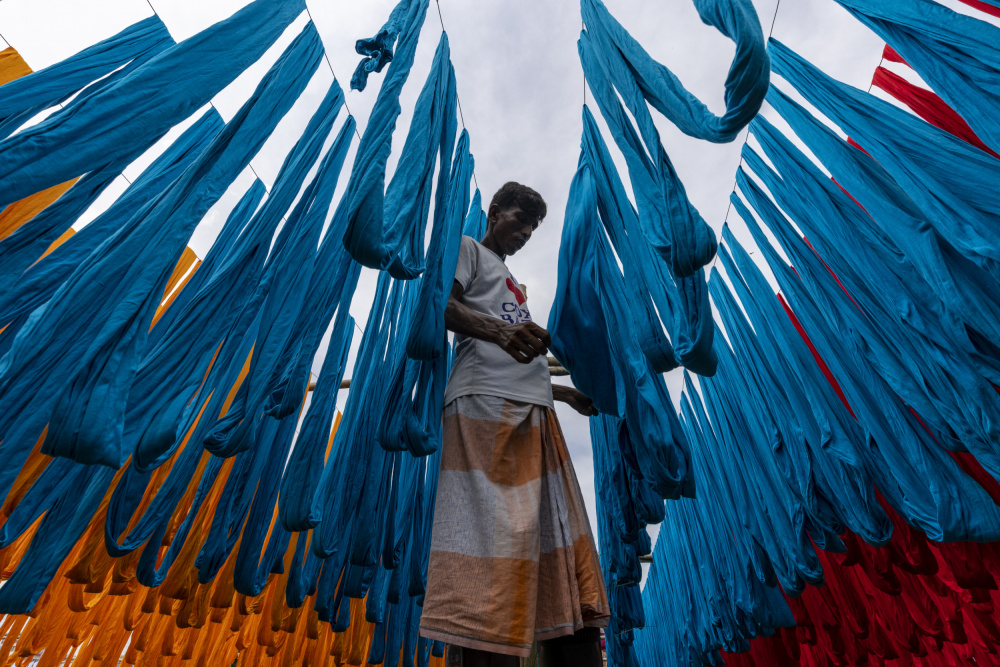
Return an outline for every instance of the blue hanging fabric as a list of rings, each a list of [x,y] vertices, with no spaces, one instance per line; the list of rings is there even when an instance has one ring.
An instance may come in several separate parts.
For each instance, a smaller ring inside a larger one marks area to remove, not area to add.
[[[381,72],[383,68],[393,60],[393,47],[400,33],[406,28],[408,15],[416,0],[400,0],[391,13],[387,21],[373,38],[357,40],[355,48],[358,54],[365,56],[355,69],[350,82],[350,86],[352,90],[364,91],[367,85],[367,79],[372,72]]]
[[[548,328],[552,334],[554,355],[571,371],[575,384],[590,395],[598,408],[608,414],[625,417],[631,435],[625,454],[635,470],[648,479],[651,486],[664,499],[694,494],[693,479],[690,474],[687,447],[662,377],[652,369],[631,332],[630,316],[622,311],[627,300],[623,278],[600,224],[597,205],[597,191],[592,169],[583,153],[571,189],[560,249],[560,281]],[[594,360],[595,351],[608,350],[611,354]],[[592,320],[581,322],[580,312]],[[581,278],[575,277],[582,266]],[[569,306],[562,303],[572,298]]]
[[[51,66],[5,84],[0,99],[0,138],[5,138],[35,114],[62,103],[82,89],[110,74],[112,79],[119,79],[122,73],[119,68],[129,72],[175,44],[167,29],[158,16],[154,15],[127,28],[117,34]],[[97,88],[107,86],[106,81],[97,83]],[[82,95],[90,93],[94,89],[88,89]]]
[[[399,112],[398,94],[402,83],[394,72],[400,60],[391,67],[362,142],[348,189],[350,220],[344,243],[355,259],[370,268],[387,269],[394,278],[408,280],[420,275],[424,269],[424,231],[429,210],[434,166],[439,153],[443,165],[450,163],[454,145],[456,102],[455,83],[447,34],[442,33],[428,79],[418,99],[409,131],[395,173],[384,194],[382,190],[393,125]],[[373,142],[382,140],[381,147],[365,147],[370,134]],[[377,154],[369,158],[368,154],[377,149]]]
[[[745,411],[763,422],[774,457],[793,494],[805,511],[810,537],[822,548],[835,551],[841,548],[838,536],[845,526],[871,544],[882,545],[888,538],[892,527],[876,498],[874,486],[869,479],[869,459],[865,454],[864,434],[816,366],[813,357],[773,294],[763,275],[743,247],[736,243],[729,228],[724,227],[723,236],[732,252],[724,249],[720,254],[723,266],[733,285],[732,293],[718,277],[713,277],[713,291],[736,335],[740,335],[741,357],[747,359],[744,377],[755,378],[756,398],[765,406]],[[734,199],[734,205],[741,216],[749,213],[740,200]],[[733,293],[739,298],[739,307],[733,299]]]
[[[0,206],[89,172],[93,167],[142,146],[147,147],[174,124],[205,104],[254,62],[258,60],[306,6],[303,0],[256,0],[227,19],[165,51],[113,85],[87,97],[66,114],[56,114],[42,122],[0,142]],[[214,57],[221,51],[226,51],[226,59]]]
[[[120,467],[128,453],[121,450],[121,438],[126,398],[143,350],[146,335],[168,278],[197,223],[259,149],[304,88],[323,53],[316,30],[310,23],[267,75],[253,96],[195,163],[157,199],[154,207],[138,213],[83,263],[44,307],[35,311],[0,364],[0,402],[4,407],[1,434],[12,460],[23,460],[45,425],[51,422],[44,447],[47,454],[65,456],[80,462]],[[17,470],[12,466],[0,481],[0,489],[7,489]]]
[[[867,154],[852,147],[795,102],[773,88],[768,101],[793,128],[796,134],[831,172],[834,178],[869,214],[855,217],[856,229],[870,236],[873,245],[880,246],[894,259],[889,266],[909,277],[908,263],[912,265],[947,311],[940,319],[945,323],[956,321],[956,328],[965,329],[973,340],[981,367],[997,371],[997,355],[989,353],[1000,343],[1000,307],[991,296],[1000,290],[1000,283],[980,266],[958,252],[949,239],[941,234],[885,170]],[[758,119],[755,132],[766,149],[774,132],[762,119]]]
[[[1000,150],[1000,28],[985,21],[961,14],[941,4],[927,0],[899,3],[883,0],[836,0],[852,15],[879,35],[954,109],[961,115],[983,141],[996,150]]]
[[[438,450],[441,439],[441,415],[449,368],[447,339],[444,327],[444,310],[453,280],[462,223],[469,205],[469,189],[474,160],[469,152],[469,135],[463,129],[449,175],[445,178],[446,163],[442,163],[442,173],[439,178],[434,227],[428,257],[428,271],[406,288],[404,304],[399,315],[398,345],[389,351],[391,371],[386,406],[388,416],[379,427],[377,438],[383,447],[391,451],[405,449],[415,456],[425,456]]]
[[[965,405],[976,404],[976,412],[997,409],[992,388],[985,378],[991,375],[994,382],[1000,382],[1000,377],[976,361],[977,353],[964,326],[949,316],[929,286],[913,271],[899,278],[891,269],[893,254],[884,252],[881,234],[870,247],[863,238],[847,243],[856,230],[863,230],[870,217],[827,178],[786,139],[771,128],[757,132],[772,162],[782,165],[788,175],[782,180],[751,152],[747,157],[759,164],[751,165],[775,198],[812,242],[875,328],[886,332],[886,342],[896,349],[902,365],[909,366],[920,387],[934,387],[924,390],[949,422],[978,419],[969,414],[960,417]],[[960,434],[969,428],[939,426],[937,437],[945,441],[953,440],[952,427]],[[867,266],[864,276],[854,267]]]
[[[752,194],[752,201],[795,264],[801,282],[793,285],[801,295],[803,287],[811,294],[811,303],[797,295],[794,302],[803,308],[818,307],[828,323],[827,328],[815,330],[815,340],[843,341],[843,349],[823,357],[839,377],[851,375],[841,381],[848,399],[866,432],[878,445],[877,453],[867,454],[869,474],[900,514],[934,539],[945,542],[960,539],[987,539],[999,526],[989,512],[976,513],[955,511],[964,502],[985,502],[984,490],[964,474],[942,448],[931,440],[897,395],[908,398],[898,374],[883,370],[893,351],[878,341],[870,323],[878,322],[874,308],[860,291],[854,293],[855,301],[841,289],[828,268],[791,229],[776,208],[768,207],[765,195],[741,175],[741,191]],[[919,362],[928,376],[918,386],[935,387],[940,398],[949,398],[948,373],[931,376],[929,365],[943,355],[928,347],[911,355],[926,357]],[[989,385],[966,373],[966,402],[975,404],[985,412],[990,407],[990,398],[985,392],[995,393]],[[762,247],[776,274],[789,272],[783,267],[775,266],[774,252]],[[981,453],[990,449],[968,437],[970,451]],[[956,424],[955,429],[960,436],[971,430],[969,426]],[[747,221],[756,238],[763,239],[754,222]],[[832,252],[828,257],[832,267],[842,266]],[[868,319],[860,315],[859,304],[873,314]],[[852,284],[850,274],[845,272],[843,278],[848,286]],[[884,280],[881,286],[890,291],[892,282]],[[989,471],[993,460],[988,457],[983,463]],[[906,336],[896,326],[896,340]],[[855,378],[874,378],[862,384]],[[870,349],[879,351],[878,355],[865,354]],[[969,520],[972,514],[982,514],[975,520]],[[909,357],[902,355],[902,367]],[[952,372],[961,372],[952,364]],[[845,332],[836,337],[831,332]]]
[[[336,408],[336,400],[346,368],[348,355],[353,337],[355,321],[344,309],[339,315],[332,334],[329,347],[313,392],[312,400],[285,471],[279,498],[279,517],[284,528],[289,531],[304,531],[316,527],[322,519],[322,512],[316,492],[327,456],[327,451]]]
[[[48,301],[85,259],[132,218],[138,210],[149,210],[154,204],[154,199],[192,164],[225,125],[216,112],[212,111],[205,114],[155,160],[108,209],[51,253],[28,268],[0,299],[0,321],[9,322],[20,316],[30,313]],[[35,225],[33,220],[27,227]]]
[[[267,191],[263,183],[258,179],[254,181],[230,212],[222,228],[195,272],[186,279],[182,289],[174,293],[169,308],[159,314],[147,342],[150,351],[154,350],[166,333],[174,329],[187,312],[189,305],[214,275],[216,271],[232,249],[263,200]]]
[[[218,351],[230,314],[248,290],[239,279],[227,281],[240,253],[234,252],[235,257],[226,257],[217,275],[214,270],[222,255],[228,255],[230,240],[222,237],[244,232],[242,239],[255,238],[259,244],[269,243],[273,229],[266,229],[267,237],[253,236],[256,229],[244,228],[265,193],[264,184],[257,180],[230,215],[220,235],[209,251],[201,268],[207,289],[197,284],[185,287],[193,294],[186,303],[174,303],[168,313],[173,318],[165,322],[161,319],[151,332],[148,351],[139,365],[126,407],[122,443],[123,450],[132,453],[132,467],[140,471],[152,470],[172,454],[178,442],[177,428],[180,418],[178,414],[185,409],[205,375],[208,363],[205,357]],[[154,343],[153,333],[160,333]]]
[[[716,116],[686,89],[671,71],[651,58],[642,47],[610,13],[601,0],[582,0],[581,6],[587,30],[591,32],[600,26],[623,59],[631,76],[638,84],[646,100],[684,133],[693,137],[717,143],[729,143],[757,115],[768,89],[770,69],[761,23],[750,0],[693,0],[702,22],[717,29],[736,43],[736,51],[726,82],[726,113],[720,117]]]
[[[900,109],[889,103],[833,80],[776,40],[772,39],[770,48],[775,71],[789,81],[806,99],[856,140],[875,159],[922,210],[928,221],[964,255],[1000,279],[1000,235],[995,222],[1000,216],[1000,204],[994,198],[983,196],[1000,177],[1000,162],[988,154]]]
[[[685,190],[663,146],[638,82],[601,21],[594,19],[587,21],[589,2],[583,2],[584,14],[588,29],[582,32],[578,46],[587,82],[617,144],[625,156],[632,182],[644,234],[649,242],[664,259],[676,278],[691,277],[714,257],[717,244],[712,231],[688,198]],[[622,107],[618,94],[636,120],[638,133]]]
[[[621,281],[617,270],[607,277],[602,274],[601,258],[593,249],[596,244],[603,246],[603,233],[598,226],[597,192],[591,167],[582,156],[571,185],[559,248],[558,279],[555,296],[547,327],[552,339],[551,348],[553,355],[570,372],[575,386],[591,399],[598,410],[609,415],[622,416],[624,412],[624,392],[609,338],[614,331],[605,314],[601,288],[602,281]],[[598,236],[598,240],[587,236],[588,231]],[[621,335],[630,334],[626,329]]]
[[[250,365],[243,386],[244,395],[218,423],[205,441],[206,449],[218,456],[227,457],[253,447],[264,412],[276,411],[275,418],[284,419],[300,405],[306,389],[282,387],[283,374],[298,343],[309,338],[310,322],[325,327],[330,317],[325,318],[318,303],[309,303],[311,297],[324,295],[323,287],[308,289],[315,276],[321,286],[329,286],[327,273],[337,269],[342,262],[327,262],[317,267],[318,245],[339,175],[352,139],[353,123],[349,122],[341,130],[338,140],[325,157],[316,175],[305,191],[276,240],[257,289],[258,295],[262,296]],[[344,102],[337,85],[337,111]],[[231,371],[242,367],[243,363],[238,357]],[[320,342],[313,339],[312,354]],[[286,405],[284,398],[287,393],[290,400]],[[320,136],[316,138],[317,145],[321,145]],[[307,376],[298,380],[307,382]]]
[[[621,258],[628,295],[627,304],[632,320],[632,330],[646,356],[657,372],[666,372],[677,367],[682,361],[678,360],[673,346],[666,336],[657,309],[667,317],[672,313],[678,315],[676,287],[662,263],[654,256],[652,248],[644,240],[640,230],[638,216],[627,195],[623,184],[590,110],[585,105],[583,142],[584,150],[594,171],[598,195],[597,204],[603,226],[617,255]],[[677,330],[682,329],[682,324],[674,323]]]
[[[670,318],[675,357],[688,368],[702,375],[712,375],[716,363],[712,349],[713,323],[711,319],[704,273],[700,270],[715,254],[717,246],[714,234],[691,204],[667,156],[638,85],[625,70],[619,52],[601,41],[607,39],[600,30],[583,32],[578,43],[581,60],[591,90],[618,146],[625,156],[637,202],[640,227],[648,242],[666,261],[675,285],[669,286],[670,279],[659,273],[646,279],[652,282],[659,282],[662,288],[653,290],[652,295],[662,318]],[[616,86],[637,120],[641,134],[636,132],[615,91]],[[660,353],[651,360],[666,364]],[[658,365],[656,370],[667,371],[671,366]],[[665,292],[672,297],[656,296]],[[655,163],[648,155],[656,155]]]
[[[482,208],[482,202],[481,193],[477,187],[474,193],[468,214],[463,224],[462,235],[478,240],[482,239],[485,234],[487,225],[486,213]]]

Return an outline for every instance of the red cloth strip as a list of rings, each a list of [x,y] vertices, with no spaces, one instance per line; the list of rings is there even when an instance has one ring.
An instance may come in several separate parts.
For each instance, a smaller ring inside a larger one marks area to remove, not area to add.
[[[941,98],[931,91],[918,87],[900,76],[882,67],[878,67],[873,77],[873,84],[904,104],[920,117],[929,123],[1000,159],[998,154],[989,148],[975,133],[965,120]]]

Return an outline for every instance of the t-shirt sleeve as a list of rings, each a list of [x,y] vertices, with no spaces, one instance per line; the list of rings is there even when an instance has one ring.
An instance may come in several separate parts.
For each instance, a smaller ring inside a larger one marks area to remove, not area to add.
[[[467,290],[476,274],[478,262],[478,254],[475,247],[475,242],[471,237],[463,236],[461,241],[458,260],[455,272],[454,280],[462,286],[463,290]]]

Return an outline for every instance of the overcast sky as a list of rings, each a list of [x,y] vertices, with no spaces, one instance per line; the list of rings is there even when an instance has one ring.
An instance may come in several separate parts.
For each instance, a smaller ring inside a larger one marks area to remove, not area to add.
[[[579,5],[571,0],[441,0],[440,7],[450,40],[460,99],[476,160],[476,176],[486,201],[505,180],[523,181],[541,192],[549,204],[549,216],[525,249],[507,262],[515,276],[528,286],[529,304],[535,321],[546,323],[555,290],[558,245],[568,189],[579,155],[583,77],[575,46],[581,26]],[[723,86],[735,47],[723,36],[700,22],[691,0],[605,0],[608,8],[657,60],[671,68],[690,90],[718,114],[724,111]],[[0,4],[0,35],[37,70],[56,62],[152,14],[147,0],[3,0]],[[774,21],[773,35],[839,80],[867,90],[884,43],[832,0],[785,0],[775,12],[777,0],[753,0],[766,35]],[[654,112],[665,146],[694,203],[717,232],[722,228],[745,134],[731,144],[720,146],[687,138]],[[308,4],[324,41],[332,67],[345,87],[359,59],[352,48],[356,39],[373,35],[386,19],[396,0],[313,0]],[[307,122],[334,76],[324,62],[306,92],[251,164],[267,186],[271,185],[284,156]],[[151,0],[177,42],[232,14],[249,0]],[[402,97],[403,115],[397,127],[392,166],[409,124],[409,112],[426,76],[442,28],[432,1],[411,77]],[[592,465],[587,420],[560,406],[559,413],[596,531]],[[214,99],[226,120],[236,111],[280,53],[305,24],[304,14],[262,60]],[[191,243],[202,257],[231,207],[253,180],[247,172],[205,219]],[[363,132],[382,77],[374,75],[365,93],[347,92],[347,103]],[[366,270],[351,311],[363,327],[374,290],[374,273]],[[125,173],[132,178],[187,125],[183,124]],[[126,187],[123,180],[81,222],[88,221]],[[729,217],[737,236],[752,245],[736,214]],[[939,0],[958,11],[984,17],[954,0]],[[676,401],[680,385],[677,371],[666,378]],[[905,68],[889,67],[918,82]],[[338,199],[348,178],[344,169]]]

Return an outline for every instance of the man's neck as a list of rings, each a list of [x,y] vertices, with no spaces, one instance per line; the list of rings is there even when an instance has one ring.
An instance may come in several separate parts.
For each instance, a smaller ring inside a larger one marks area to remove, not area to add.
[[[506,255],[502,252],[493,235],[488,232],[479,243],[479,244],[488,249],[498,256],[500,259],[505,261]]]

